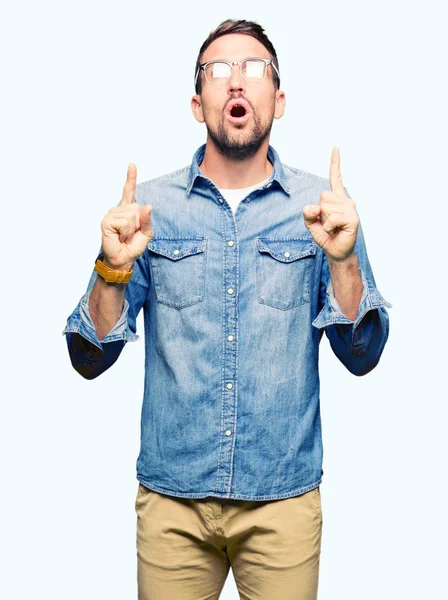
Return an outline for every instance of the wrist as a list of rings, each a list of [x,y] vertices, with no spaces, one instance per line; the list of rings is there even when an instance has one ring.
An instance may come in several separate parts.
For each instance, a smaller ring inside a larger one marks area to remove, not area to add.
[[[105,258],[100,258],[101,262],[107,267],[114,270],[131,270],[133,267],[133,262],[129,262],[118,266],[110,264]]]
[[[131,270],[133,267],[133,261],[129,261],[120,265],[112,264],[105,256],[103,252],[102,251],[98,257],[98,258],[107,268],[115,270]]]
[[[354,250],[349,256],[342,259],[335,259],[334,257],[330,257],[326,252],[326,256],[329,267],[334,269],[335,268],[341,270],[353,269],[358,267],[358,262],[356,254],[355,255]]]

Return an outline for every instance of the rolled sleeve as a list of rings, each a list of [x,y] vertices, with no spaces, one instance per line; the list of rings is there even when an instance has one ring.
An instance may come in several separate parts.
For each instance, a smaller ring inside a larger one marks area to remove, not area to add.
[[[384,307],[392,308],[392,305],[383,298],[377,289],[372,283],[368,281],[362,269],[358,268],[362,283],[362,294],[355,320],[350,320],[343,312],[335,296],[331,278],[330,279],[326,291],[326,301],[322,309],[311,324],[317,328],[322,328],[336,324],[346,324],[353,325],[353,331],[357,328],[366,313],[371,310]]]
[[[103,350],[103,344],[120,340],[126,341],[136,341],[141,337],[130,329],[128,318],[129,303],[125,297],[122,312],[118,321],[103,339],[99,341],[94,324],[89,311],[89,301],[91,290],[83,295],[78,305],[68,319],[67,324],[62,333],[63,335],[69,332],[73,332],[78,333],[100,349]]]
[[[358,261],[358,271],[360,275],[362,284],[362,294],[355,319],[351,320],[343,313],[334,293],[327,259],[324,252],[322,265],[319,300],[319,312],[311,324],[316,328],[325,331],[334,352],[348,370],[357,375],[364,375],[374,368],[378,362],[388,338],[389,330],[389,318],[386,308],[392,308],[392,304],[385,300],[378,290],[368,257],[361,223],[359,223],[354,251]]]
[[[149,276],[144,257],[141,257],[134,262],[134,273],[126,287],[121,315],[116,323],[103,339],[99,340],[89,309],[89,300],[91,292],[99,275],[93,269],[86,291],[67,320],[66,325],[62,332],[66,337],[70,357],[73,367],[86,378],[92,379],[105,371],[115,362],[128,341],[137,341],[140,337],[136,332],[136,323],[137,317],[147,297],[149,286]]]

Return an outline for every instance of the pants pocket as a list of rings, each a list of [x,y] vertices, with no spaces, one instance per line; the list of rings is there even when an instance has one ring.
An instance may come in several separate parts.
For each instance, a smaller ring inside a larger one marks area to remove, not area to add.
[[[320,486],[319,486],[311,490],[312,499],[317,510],[320,518],[322,521],[322,507],[320,490]]]
[[[141,505],[143,500],[152,490],[151,490],[145,486],[140,482],[138,484],[138,488],[136,497],[135,502],[135,511],[137,512]]]

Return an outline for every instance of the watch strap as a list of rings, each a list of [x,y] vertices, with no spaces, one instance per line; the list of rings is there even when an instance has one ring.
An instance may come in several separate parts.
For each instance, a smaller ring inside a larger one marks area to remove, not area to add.
[[[94,269],[106,282],[111,283],[128,283],[131,278],[134,271],[133,266],[130,270],[118,269],[114,269],[104,264],[101,259],[105,257],[102,253],[96,260]]]

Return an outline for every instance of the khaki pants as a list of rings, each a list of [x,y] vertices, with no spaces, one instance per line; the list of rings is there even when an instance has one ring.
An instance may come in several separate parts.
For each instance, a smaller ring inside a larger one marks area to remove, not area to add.
[[[197,499],[175,497],[153,491],[139,483],[135,506],[137,517],[137,572],[139,600],[218,600],[231,566],[241,600],[317,600],[322,525],[322,507],[319,487],[295,497],[266,501],[248,501],[209,497]]]

